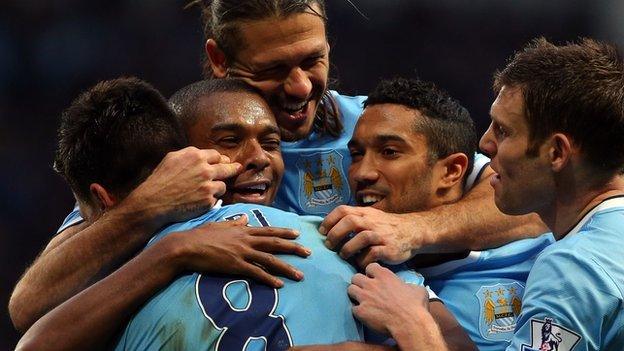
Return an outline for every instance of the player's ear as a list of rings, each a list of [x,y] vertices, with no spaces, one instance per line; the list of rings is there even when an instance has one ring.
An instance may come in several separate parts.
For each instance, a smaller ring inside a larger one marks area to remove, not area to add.
[[[437,183],[437,189],[449,189],[457,184],[461,184],[466,172],[468,165],[468,157],[463,153],[454,153],[437,161],[434,167],[434,178]]]
[[[101,185],[97,183],[92,183],[89,188],[92,196],[92,199],[95,204],[96,208],[103,212],[112,207],[116,204],[116,197],[112,194]]]
[[[577,151],[571,139],[566,135],[562,133],[555,133],[549,138],[547,142],[548,148],[548,160],[551,165],[551,169],[555,172],[560,172],[568,163],[573,155]]]
[[[227,76],[226,56],[217,43],[214,39],[208,39],[205,45],[205,49],[207,56],[209,65],[215,78],[223,78]]]

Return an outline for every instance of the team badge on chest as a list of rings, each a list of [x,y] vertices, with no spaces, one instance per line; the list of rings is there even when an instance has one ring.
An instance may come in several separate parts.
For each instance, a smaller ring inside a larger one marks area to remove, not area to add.
[[[338,151],[330,151],[311,154],[302,155],[297,162],[297,166],[299,174],[299,204],[306,212],[314,214],[326,214],[339,205],[348,203],[350,198],[350,191],[343,167],[343,157]]]
[[[479,330],[483,338],[494,341],[510,341],[513,335],[517,319],[521,309],[521,301],[524,291],[524,286],[517,282],[513,282],[502,284],[501,283],[491,286],[482,286],[476,293],[480,307],[479,326]]]

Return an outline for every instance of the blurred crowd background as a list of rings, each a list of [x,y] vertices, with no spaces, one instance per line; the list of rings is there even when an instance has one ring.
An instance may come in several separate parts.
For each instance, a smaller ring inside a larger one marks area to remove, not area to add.
[[[200,78],[203,38],[198,8],[184,9],[185,0],[1,0],[0,6],[0,187],[0,350],[12,349],[19,336],[10,323],[6,307],[11,290],[22,273],[48,241],[74,203],[68,187],[51,169],[59,114],[83,90],[104,79],[133,75],[149,81],[168,96],[181,87]],[[346,94],[366,94],[379,79],[398,75],[432,80],[458,98],[471,112],[481,134],[489,123],[488,110],[493,97],[491,87],[492,73],[503,66],[510,55],[532,38],[540,36],[559,42],[574,40],[582,35],[610,41],[624,48],[624,2],[619,0],[352,0],[362,15],[346,0],[327,0],[331,49],[332,76],[338,80],[334,87]]]

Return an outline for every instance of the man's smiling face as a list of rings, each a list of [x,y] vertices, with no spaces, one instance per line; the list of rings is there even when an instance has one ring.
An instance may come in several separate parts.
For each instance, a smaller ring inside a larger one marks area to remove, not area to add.
[[[329,46],[326,39],[325,24],[323,19],[313,12],[309,11],[282,17],[274,17],[253,21],[246,21],[237,26],[242,46],[236,53],[233,62],[226,68],[227,76],[239,78],[261,91],[274,113],[284,141],[298,140],[307,137],[312,130],[315,116],[320,100],[327,87],[329,71]],[[311,6],[316,10],[320,11],[317,4]]]
[[[238,203],[254,203],[266,205],[270,205],[274,199],[284,171],[284,165],[280,149],[280,133],[272,113],[265,101],[258,95],[242,92],[224,92],[213,94],[200,100],[197,107],[197,120],[188,132],[190,143],[195,147],[214,149],[224,155],[228,156],[232,162],[238,162],[243,166],[240,174],[226,181],[227,190],[222,198],[225,204]]]
[[[431,207],[432,197],[432,166],[430,162],[426,136],[416,132],[414,126],[417,119],[423,118],[419,111],[396,104],[380,104],[367,107],[358,122],[349,145],[352,161],[349,171],[350,186],[355,191],[357,204],[363,206],[371,206],[387,212],[402,213],[415,211]]]

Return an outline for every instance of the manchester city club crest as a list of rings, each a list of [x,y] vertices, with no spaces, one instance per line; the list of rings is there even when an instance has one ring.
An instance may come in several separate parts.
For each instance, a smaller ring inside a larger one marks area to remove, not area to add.
[[[509,341],[512,339],[517,319],[521,309],[521,301],[524,291],[524,286],[517,282],[513,282],[502,284],[501,283],[491,286],[482,286],[476,293],[480,306],[479,326],[479,330],[483,338],[494,341]]]
[[[343,166],[343,156],[336,151],[330,151],[304,155],[302,155],[297,162],[300,180],[299,199],[300,205],[306,212],[316,214],[326,214],[339,205],[348,203],[350,199],[350,191],[347,179],[344,173]]]

